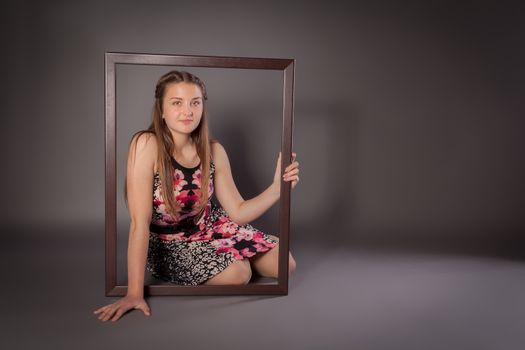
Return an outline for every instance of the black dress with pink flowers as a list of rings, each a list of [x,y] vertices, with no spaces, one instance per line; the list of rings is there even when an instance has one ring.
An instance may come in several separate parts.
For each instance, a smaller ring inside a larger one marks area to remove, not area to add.
[[[210,178],[208,190],[208,202],[204,210],[200,215],[197,209],[192,206],[199,199],[201,184],[201,173],[200,164],[193,168],[187,168],[181,165],[172,156],[172,161],[174,168],[173,185],[177,203],[182,207],[175,217],[166,213],[164,204],[161,194],[161,184],[158,172],[154,174],[153,195],[153,213],[150,225],[150,236],[146,268],[155,278],[181,285],[196,285],[201,284],[222,271],[236,260],[241,260],[247,257],[251,257],[261,252],[265,252],[276,246],[277,241],[267,234],[255,228],[249,224],[239,225],[230,219],[225,210],[211,200],[214,189],[213,183],[215,168],[214,160],[210,160]]]

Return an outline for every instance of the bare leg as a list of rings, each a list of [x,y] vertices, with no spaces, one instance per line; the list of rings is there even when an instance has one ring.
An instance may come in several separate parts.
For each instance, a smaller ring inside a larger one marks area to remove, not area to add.
[[[253,267],[258,274],[264,277],[271,277],[278,278],[278,266],[279,244],[276,245],[276,246],[268,251],[263,253],[259,253],[249,259]],[[288,270],[290,275],[296,268],[296,263],[293,257],[289,251],[289,266]],[[271,235],[270,236],[278,241],[278,237]]]
[[[241,260],[237,260],[233,262],[225,269],[202,284],[211,285],[239,285],[246,284],[251,280],[252,273],[249,261],[246,259]]]

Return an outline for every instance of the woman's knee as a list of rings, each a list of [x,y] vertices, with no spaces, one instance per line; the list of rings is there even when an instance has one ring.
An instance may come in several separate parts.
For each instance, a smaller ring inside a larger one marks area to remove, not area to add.
[[[248,260],[249,259],[241,259],[243,260],[236,261],[237,266],[235,268],[235,272],[233,273],[234,277],[232,278],[233,280],[233,284],[237,284],[241,285],[248,284],[251,279],[252,275],[252,272],[250,264]]]
[[[252,273],[249,261],[246,258],[241,260],[237,260],[232,263],[225,269],[205,282],[205,284],[220,284],[237,285],[241,285],[248,284],[252,276]]]
[[[288,266],[289,274],[290,274],[296,270],[297,264],[294,258],[291,253],[290,251],[289,253],[289,262]],[[269,236],[270,236],[278,242],[276,247],[275,248],[278,254],[279,246],[279,238],[276,236],[270,234]]]
[[[291,254],[290,252],[289,254],[289,273],[291,273],[295,271],[297,265],[295,260]]]

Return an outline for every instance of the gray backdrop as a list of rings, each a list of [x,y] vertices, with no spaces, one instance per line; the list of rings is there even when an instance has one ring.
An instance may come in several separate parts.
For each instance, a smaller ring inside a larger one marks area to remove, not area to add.
[[[111,2],[11,1],[1,23],[9,34],[3,45],[2,130],[2,214],[3,229],[19,225],[43,228],[92,226],[102,232],[104,217],[104,51],[114,51],[289,58],[297,59],[294,144],[301,166],[300,182],[292,197],[292,240],[314,240],[321,244],[351,243],[360,240],[436,240],[500,242],[519,239],[525,227],[525,149],[523,105],[524,81],[523,9],[521,5],[460,2],[442,3],[356,1],[326,4],[253,2],[248,8],[231,1],[212,2],[190,1]],[[257,94],[274,86],[265,84],[250,89],[251,99],[228,104],[223,115],[242,115],[243,123],[212,123],[214,132],[228,147],[241,193],[248,198],[264,185],[251,168],[244,180],[240,172],[247,158],[270,180],[275,168],[274,154],[279,150],[278,136],[265,147],[235,148],[236,142],[247,143],[260,127],[265,102],[258,103]],[[218,83],[210,93],[215,104],[232,97]],[[137,88],[138,97],[147,103],[153,90],[151,80]],[[150,111],[142,111],[146,127]]]

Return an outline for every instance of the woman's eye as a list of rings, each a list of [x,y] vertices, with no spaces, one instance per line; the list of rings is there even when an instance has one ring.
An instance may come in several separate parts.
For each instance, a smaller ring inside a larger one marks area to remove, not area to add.
[[[195,100],[194,105],[199,105],[200,103],[200,101],[196,101]]]

